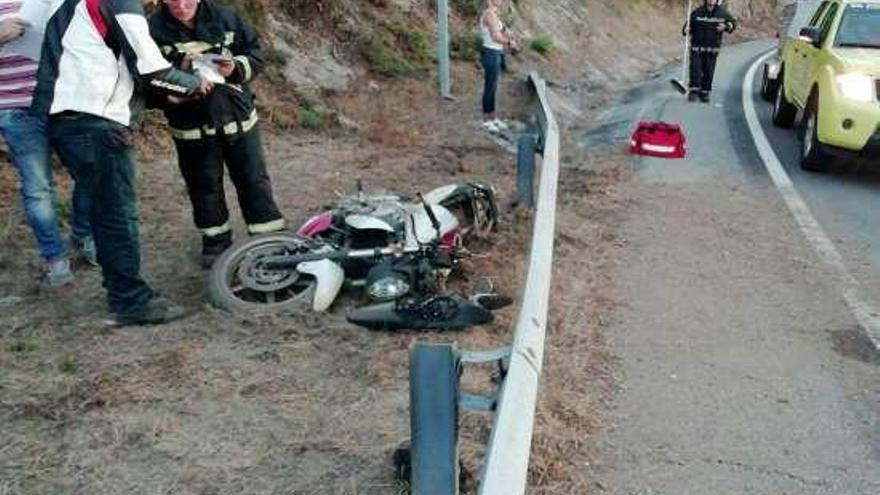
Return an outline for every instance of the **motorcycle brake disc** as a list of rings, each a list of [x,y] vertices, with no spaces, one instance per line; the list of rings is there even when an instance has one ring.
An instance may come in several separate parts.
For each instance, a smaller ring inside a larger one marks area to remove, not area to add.
[[[288,254],[292,250],[287,246],[270,245],[253,250],[243,258],[238,268],[238,278],[245,287],[259,292],[276,292],[291,286],[301,278],[299,273],[296,269],[288,270],[267,269],[263,263],[263,259]]]

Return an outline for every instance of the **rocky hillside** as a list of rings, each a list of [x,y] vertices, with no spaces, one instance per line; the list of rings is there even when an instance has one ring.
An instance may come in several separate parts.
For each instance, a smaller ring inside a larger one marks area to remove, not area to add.
[[[260,30],[267,46],[271,64],[262,84],[263,102],[276,124],[321,127],[340,117],[334,110],[333,97],[403,80],[435,85],[435,0],[218,0],[238,6]],[[510,0],[503,11],[506,21],[524,42],[525,48],[516,65],[522,69],[538,68],[552,79],[577,82],[601,90],[612,90],[669,61],[681,49],[679,31],[687,3],[681,0]],[[478,73],[477,16],[484,0],[450,0],[452,58],[459,69]],[[748,25],[769,17],[777,0],[729,0],[729,8]],[[343,117],[358,120],[356,115]]]

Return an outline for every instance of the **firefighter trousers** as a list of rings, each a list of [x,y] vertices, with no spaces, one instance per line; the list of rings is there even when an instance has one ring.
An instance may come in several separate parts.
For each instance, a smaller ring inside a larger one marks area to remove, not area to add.
[[[249,232],[255,234],[277,231],[284,227],[284,221],[274,200],[258,129],[254,127],[246,132],[227,135],[220,133],[212,135],[204,135],[199,139],[174,139],[179,161],[179,167],[185,181],[193,210],[194,222],[205,237],[213,237],[230,231],[228,210],[225,199],[224,182],[224,162],[237,193],[238,201]]]
[[[711,93],[717,59],[719,53],[718,49],[693,47],[691,51],[690,56],[690,82],[689,87],[692,92],[698,91],[704,94]]]

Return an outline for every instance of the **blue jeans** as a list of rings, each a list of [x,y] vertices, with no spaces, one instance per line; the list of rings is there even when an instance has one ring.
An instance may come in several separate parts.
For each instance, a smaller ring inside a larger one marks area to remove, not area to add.
[[[41,255],[47,260],[59,257],[66,253],[66,245],[60,234],[56,206],[57,201],[50,159],[50,152],[45,120],[32,114],[25,108],[0,110],[0,130],[9,148],[13,164],[17,170],[20,182],[20,190],[26,218],[36,238]],[[86,192],[81,186],[74,185],[72,231],[76,237],[87,237],[92,234],[88,218],[89,202]]]
[[[504,54],[501,50],[496,50],[483,47],[481,54],[481,61],[484,71],[484,85],[482,101],[482,110],[484,114],[494,114],[496,106],[496,95],[499,77],[504,65]]]
[[[140,275],[140,257],[139,226],[135,180],[135,164],[132,132],[125,126],[99,117],[78,113],[65,113],[50,117],[49,126],[50,141],[76,182],[84,187],[91,201],[90,218],[97,251],[97,260],[102,269],[103,281],[111,311],[121,316],[141,314],[154,293]]]

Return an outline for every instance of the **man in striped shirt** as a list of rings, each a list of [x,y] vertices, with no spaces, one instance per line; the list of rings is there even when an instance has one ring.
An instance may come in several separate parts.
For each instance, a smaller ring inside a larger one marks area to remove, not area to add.
[[[17,52],[10,43],[22,37],[29,29],[35,34],[42,33],[44,26],[32,26],[17,16],[23,3],[19,0],[0,0],[0,84],[0,130],[7,144],[12,162],[17,170],[20,180],[20,189],[26,217],[34,233],[41,254],[46,261],[46,284],[55,287],[70,283],[74,279],[67,254],[67,247],[59,231],[55,193],[45,119],[36,116],[29,111],[36,82],[37,61]],[[75,187],[73,199],[73,219],[72,226],[74,245],[79,248],[87,260],[94,262],[95,252],[88,220],[88,197],[83,188]],[[27,0],[35,3],[46,0]]]

